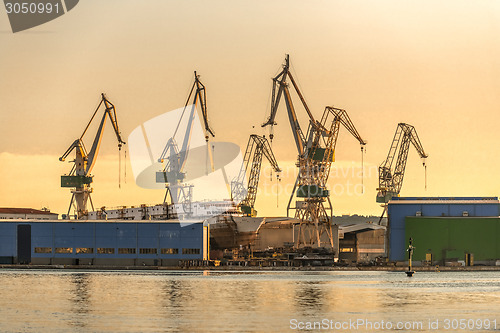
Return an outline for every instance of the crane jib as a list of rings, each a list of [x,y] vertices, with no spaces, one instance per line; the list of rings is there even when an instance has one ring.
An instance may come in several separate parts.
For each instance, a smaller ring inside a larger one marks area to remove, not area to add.
[[[85,171],[86,175],[90,174],[91,170],[92,170],[94,165],[95,165],[97,155],[99,151],[100,146],[102,139],[103,131],[105,127],[106,121],[106,113],[104,113],[95,138],[93,144],[89,153],[87,156],[87,167]]]

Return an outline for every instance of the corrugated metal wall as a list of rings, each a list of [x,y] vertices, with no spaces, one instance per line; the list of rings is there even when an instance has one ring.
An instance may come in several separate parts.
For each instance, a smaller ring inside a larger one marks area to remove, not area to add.
[[[452,260],[465,260],[465,253],[473,253],[475,261],[488,261],[500,259],[500,218],[496,217],[464,217],[460,218],[446,217],[406,217],[406,239],[413,238],[413,245],[416,247],[413,256],[414,260],[426,260],[426,253],[432,253],[433,261]]]
[[[0,222],[0,262],[8,262],[10,257],[15,263],[17,256],[17,225],[31,225],[31,255],[33,262],[45,263],[49,262],[36,258],[53,258],[80,259],[85,260],[90,259],[145,259],[158,260],[203,259],[204,247],[207,243],[203,235],[203,222],[185,224],[165,222],[48,222],[20,220],[16,221]],[[131,263],[129,260],[122,263]],[[107,262],[102,260],[96,262]]]

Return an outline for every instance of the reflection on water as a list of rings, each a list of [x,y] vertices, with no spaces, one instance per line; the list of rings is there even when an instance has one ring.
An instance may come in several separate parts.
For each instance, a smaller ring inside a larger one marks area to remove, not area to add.
[[[83,327],[87,326],[86,314],[88,314],[91,308],[89,290],[89,285],[90,275],[83,273],[75,273],[70,276],[69,281],[73,284],[74,288],[70,295],[73,305],[71,312],[75,314],[74,318],[71,321],[71,325],[75,327]]]
[[[324,297],[323,290],[317,281],[300,281],[296,283],[295,296],[295,307],[301,314],[306,315],[313,311],[321,312],[323,307]]]
[[[1,295],[0,300],[0,331],[5,332],[233,332],[291,332],[290,321],[295,318],[297,322],[362,320],[373,321],[417,321],[425,323],[419,331],[438,332],[428,328],[428,320],[437,320],[441,323],[446,319],[497,320],[497,330],[500,330],[500,274],[495,272],[417,273],[411,280],[402,273],[376,272],[170,272],[124,271],[54,271],[0,270]],[[352,329],[337,329],[331,331],[356,332]]]
[[[187,292],[183,286],[182,281],[176,280],[166,280],[164,286],[163,291],[165,303],[164,307],[169,308],[169,307],[176,308],[182,308],[183,304],[183,293],[186,294]]]

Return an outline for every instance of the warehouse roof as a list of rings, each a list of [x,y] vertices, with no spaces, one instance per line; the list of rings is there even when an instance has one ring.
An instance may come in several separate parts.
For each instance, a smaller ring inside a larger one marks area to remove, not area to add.
[[[0,207],[0,213],[7,214],[36,214],[49,215],[53,214],[58,215],[55,213],[51,213],[50,210],[40,210],[28,208],[4,208]]]
[[[409,203],[415,201],[419,203],[425,202],[426,203],[430,202],[431,203],[461,203],[465,202],[470,203],[468,202],[476,203],[480,202],[491,203],[498,203],[498,197],[489,197],[483,196],[485,197],[394,197],[391,199],[391,203]]]
[[[445,200],[439,199],[422,199],[418,200],[393,200],[389,201],[389,205],[400,204],[398,205],[419,204],[500,204],[500,201],[497,199],[489,199],[467,200],[461,200],[449,199]]]
[[[60,223],[83,224],[89,224],[93,223],[104,224],[151,224],[149,225],[158,224],[178,224],[182,227],[193,225],[203,224],[206,221],[200,220],[135,220],[120,220],[116,219],[108,220],[86,220],[64,219],[45,219],[45,220],[29,218],[27,219],[16,218],[14,219],[0,219],[0,223],[17,223],[15,222],[24,223]]]
[[[346,226],[339,226],[339,230],[345,234],[345,233],[358,232],[372,230],[382,229],[386,229],[386,227],[384,226],[379,225],[371,223],[357,223],[359,224],[354,224]]]

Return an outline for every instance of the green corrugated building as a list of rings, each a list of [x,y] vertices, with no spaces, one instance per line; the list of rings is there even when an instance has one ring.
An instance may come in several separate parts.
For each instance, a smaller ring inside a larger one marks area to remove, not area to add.
[[[406,228],[406,240],[413,237],[413,245],[416,247],[412,258],[417,261],[422,261],[429,260],[429,254],[432,254],[432,262],[440,262],[450,260],[466,260],[467,254],[472,254],[473,260],[476,264],[480,262],[489,262],[500,259],[500,217],[419,217],[409,216],[405,218]]]

